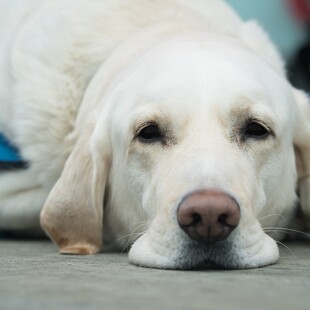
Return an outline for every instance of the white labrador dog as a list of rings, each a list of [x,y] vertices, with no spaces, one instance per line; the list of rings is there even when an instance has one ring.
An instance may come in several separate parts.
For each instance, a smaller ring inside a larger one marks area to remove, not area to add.
[[[39,212],[43,229],[59,247],[61,253],[86,254],[99,252],[103,240],[122,248],[131,246],[129,256],[131,262],[144,266],[180,269],[216,265],[223,268],[251,268],[275,263],[279,256],[276,242],[265,233],[268,229],[275,230],[290,226],[295,215],[298,201],[295,191],[299,190],[304,223],[310,215],[310,109],[306,96],[288,85],[282,59],[267,36],[255,22],[243,22],[222,0],[170,0],[0,0],[0,109],[0,129],[21,151],[22,156],[30,163],[28,169],[0,173],[0,229],[11,230],[39,228]]]

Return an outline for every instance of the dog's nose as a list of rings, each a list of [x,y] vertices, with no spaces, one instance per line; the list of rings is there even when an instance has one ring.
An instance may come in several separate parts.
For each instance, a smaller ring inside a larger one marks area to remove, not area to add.
[[[205,243],[209,243],[225,240],[238,225],[240,218],[240,209],[238,203],[226,193],[208,190],[204,190],[195,192],[187,196],[180,204],[177,211],[177,218],[179,225],[187,234],[191,239]]]

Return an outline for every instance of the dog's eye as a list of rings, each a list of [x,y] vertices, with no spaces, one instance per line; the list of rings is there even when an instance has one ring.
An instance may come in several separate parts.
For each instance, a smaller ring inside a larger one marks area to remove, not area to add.
[[[244,136],[247,138],[253,137],[254,138],[266,138],[269,134],[270,133],[268,129],[263,125],[255,121],[252,121],[247,124],[246,125],[244,129]]]
[[[148,143],[157,141],[161,139],[162,137],[162,135],[159,128],[156,124],[151,124],[141,129],[138,133],[139,140],[142,142]]]

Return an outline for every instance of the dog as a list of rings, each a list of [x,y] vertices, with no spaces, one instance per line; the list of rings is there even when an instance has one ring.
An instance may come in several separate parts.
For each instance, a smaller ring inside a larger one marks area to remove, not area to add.
[[[308,98],[303,92],[293,88],[287,80],[283,60],[266,34],[255,21],[244,22],[224,1],[182,0],[120,0],[116,1],[82,0],[1,0],[0,57],[0,130],[18,149],[28,164],[26,169],[0,172],[0,229],[15,231],[43,228],[47,235],[58,245],[61,254],[94,254],[101,250],[104,244],[120,249],[129,249],[129,262],[140,266],[168,269],[190,269],[211,267],[236,269],[260,267],[278,262],[279,254],[276,240],[283,230],[295,227],[298,205],[302,213],[298,229],[306,229],[310,215],[310,111]]]

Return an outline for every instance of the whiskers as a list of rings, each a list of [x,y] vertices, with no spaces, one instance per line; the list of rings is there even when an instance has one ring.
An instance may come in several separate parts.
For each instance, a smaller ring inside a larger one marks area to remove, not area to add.
[[[283,215],[279,214],[271,214],[267,215],[259,219],[258,220],[261,224],[263,220],[268,219],[271,217],[278,217],[282,220],[283,220],[285,219]]]
[[[304,232],[299,230],[287,228],[277,227],[267,227],[263,228],[264,232],[269,233],[283,233],[287,234],[291,236],[297,236],[305,238],[306,240],[310,240],[310,234]]]
[[[267,226],[268,227],[263,227],[263,231],[269,235],[273,235],[277,237],[282,235],[288,235],[295,238],[306,240],[310,240],[310,234],[303,231],[298,230],[290,228],[279,227]],[[280,221],[284,221],[285,219],[284,215],[278,214],[269,214],[259,219],[258,221],[264,226],[263,224],[264,220],[268,219],[272,217],[278,217]],[[296,258],[296,256],[293,252],[291,248],[286,244],[277,240],[274,241],[280,246],[283,247],[295,258]]]
[[[142,222],[138,222],[133,225],[137,225],[132,231],[130,234],[127,234],[120,237],[114,240],[116,242],[123,242],[125,238],[126,242],[122,248],[122,252],[124,252],[128,249],[130,245],[136,241],[139,237],[145,233],[146,229],[143,229],[143,227],[148,227],[149,223],[148,221],[144,221]]]
[[[279,234],[279,233],[284,234],[282,233],[292,236],[297,236],[295,235],[301,236],[304,238],[302,239],[310,240],[310,234],[306,233],[305,232],[293,229],[277,227],[265,227],[267,228],[263,228],[264,232],[270,234],[270,233],[274,233]],[[294,253],[289,247],[289,246],[277,240],[275,240],[276,243],[281,246],[288,250],[291,255],[295,258],[297,257]]]
[[[276,243],[282,246],[287,249],[294,258],[296,258],[297,257],[291,249],[285,244],[279,241],[275,241]]]

